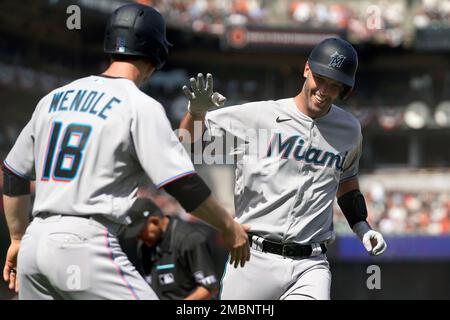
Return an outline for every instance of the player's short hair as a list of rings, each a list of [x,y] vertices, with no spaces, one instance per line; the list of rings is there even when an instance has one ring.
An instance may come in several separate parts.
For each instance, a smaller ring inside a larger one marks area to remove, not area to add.
[[[154,66],[152,62],[148,57],[142,56],[123,55],[121,54],[110,54],[110,58],[111,62],[116,62],[114,61],[121,62],[132,62],[136,61],[143,60],[148,63],[152,64],[152,66]]]

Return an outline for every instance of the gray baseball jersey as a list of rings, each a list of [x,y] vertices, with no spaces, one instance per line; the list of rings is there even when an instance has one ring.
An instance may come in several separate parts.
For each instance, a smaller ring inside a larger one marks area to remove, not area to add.
[[[40,101],[30,121],[23,130],[4,163],[12,171],[21,176],[36,180],[36,196],[33,208],[35,217],[27,229],[22,242],[18,258],[18,274],[21,285],[19,299],[157,299],[156,295],[123,253],[116,237],[123,224],[128,222],[127,213],[135,198],[138,180],[146,173],[158,187],[193,172],[192,162],[172,130],[164,111],[160,104],[140,91],[132,81],[126,79],[91,76],[73,82],[51,92]],[[89,215],[89,219],[77,217]]]
[[[239,138],[233,153],[240,155],[236,167],[235,200],[236,217],[240,223],[249,224],[252,232],[269,239],[303,244],[328,241],[334,238],[333,223],[333,202],[340,182],[356,176],[361,152],[362,136],[359,121],[349,113],[333,105],[327,114],[317,119],[313,119],[300,112],[296,106],[293,98],[274,101],[263,101],[228,107],[208,112],[205,121],[209,134],[215,137],[222,136],[227,133]]]
[[[135,199],[137,188],[137,182],[143,174],[147,174],[156,186],[160,187],[173,180],[193,172],[192,162],[172,130],[163,108],[158,102],[141,92],[132,81],[121,78],[112,78],[97,76],[90,76],[75,81],[48,94],[39,102],[31,119],[22,132],[6,159],[5,164],[10,170],[21,176],[36,180],[36,196],[32,213],[47,212],[76,215],[101,214],[115,222],[126,223],[126,214]]]

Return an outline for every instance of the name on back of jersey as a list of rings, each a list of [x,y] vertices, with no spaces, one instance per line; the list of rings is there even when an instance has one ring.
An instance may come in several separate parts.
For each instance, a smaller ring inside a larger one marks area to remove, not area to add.
[[[92,114],[104,120],[108,118],[109,111],[116,105],[122,101],[116,97],[109,98],[103,92],[92,90],[81,90],[73,90],[59,91],[54,93],[48,111],[49,113],[63,111],[80,112]]]

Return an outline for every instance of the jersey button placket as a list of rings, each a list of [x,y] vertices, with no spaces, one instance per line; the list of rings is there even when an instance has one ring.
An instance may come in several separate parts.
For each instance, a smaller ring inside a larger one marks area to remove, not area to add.
[[[315,137],[314,126],[314,121],[311,121],[309,128],[307,139],[307,142],[305,146],[304,153],[306,156],[306,151],[310,149],[313,143],[312,144],[314,135]],[[308,172],[305,169],[305,159],[303,159],[301,163],[301,165],[299,169],[299,173],[300,179],[303,179],[308,176]],[[298,204],[298,201],[302,201],[303,195],[304,194],[300,192],[300,187],[297,192],[294,204]]]
[[[285,240],[287,236],[297,217],[294,214],[295,209],[297,206],[297,204],[303,200],[303,191],[301,187],[302,181],[308,174],[304,169],[305,165],[304,159],[302,159],[299,164],[299,169],[297,177],[298,183],[297,191],[294,197],[290,210],[288,219],[290,222],[282,240]],[[312,141],[312,130],[314,125],[314,121],[309,122],[309,128],[306,138],[305,136],[306,143],[304,147],[305,148],[303,152],[305,152],[311,147]]]

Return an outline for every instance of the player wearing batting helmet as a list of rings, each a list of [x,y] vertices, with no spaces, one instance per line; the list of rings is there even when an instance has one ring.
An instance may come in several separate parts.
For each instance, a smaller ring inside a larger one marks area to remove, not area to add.
[[[180,129],[194,130],[194,120],[203,120],[208,134],[212,137],[230,135],[238,141],[232,152],[240,157],[236,164],[235,199],[237,221],[250,225],[249,236],[251,240],[252,260],[241,270],[226,268],[222,283],[221,299],[329,299],[331,275],[326,255],[327,243],[334,240],[333,221],[333,200],[337,196],[339,205],[353,230],[371,255],[381,255],[387,247],[382,235],[371,228],[367,222],[367,212],[364,197],[359,188],[357,174],[362,145],[361,126],[355,117],[333,104],[340,97],[345,99],[354,86],[358,60],[356,51],[348,42],[337,38],[330,38],[321,42],[312,51],[302,73],[305,79],[302,89],[295,97],[286,99],[254,102],[212,110],[223,105],[225,98],[212,90],[212,76],[208,73],[205,87],[202,73],[190,79],[192,91],[185,86],[183,90],[189,99],[188,111],[181,123]]]
[[[128,212],[136,197],[138,180],[145,173],[158,188],[163,188],[178,200],[185,209],[219,229],[223,234],[226,247],[230,249],[233,262],[243,266],[249,257],[248,237],[243,226],[234,221],[226,211],[211,195],[210,190],[194,170],[191,160],[172,130],[163,108],[159,103],[139,90],[138,86],[166,61],[169,44],[166,38],[164,19],[154,8],[138,4],[130,4],[118,8],[112,15],[106,28],[105,41],[105,52],[111,54],[112,62],[103,74],[79,79],[52,91],[40,100],[29,122],[23,130],[4,162],[4,195],[5,213],[11,237],[11,241],[3,274],[11,289],[19,290],[19,299],[157,299],[156,295],[131,264],[119,246],[117,236],[131,221]],[[33,219],[29,225],[27,212],[30,204],[30,180],[36,180],[36,195],[32,211]]]

